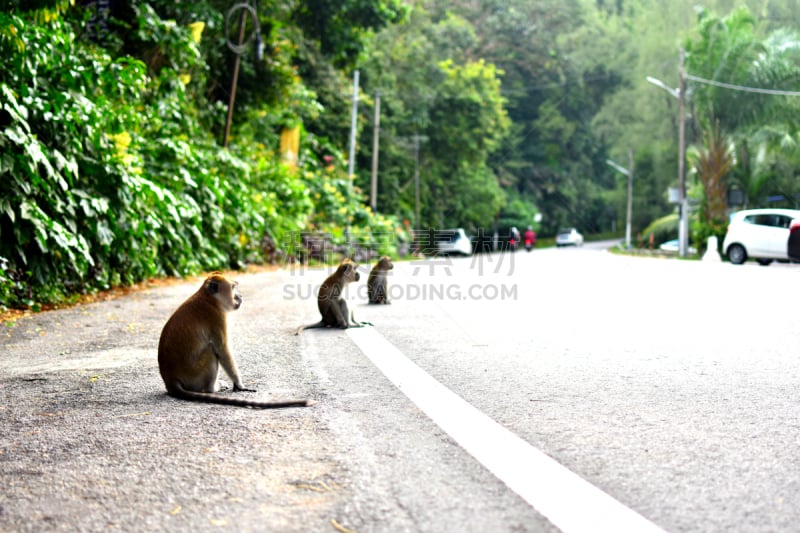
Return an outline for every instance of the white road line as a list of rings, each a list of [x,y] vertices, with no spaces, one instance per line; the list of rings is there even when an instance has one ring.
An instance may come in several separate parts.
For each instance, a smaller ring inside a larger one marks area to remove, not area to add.
[[[554,525],[566,533],[631,532],[663,532],[661,528],[583,479],[497,423],[444,386],[411,361],[374,328],[347,329],[347,333],[359,348],[387,378],[461,446]]]

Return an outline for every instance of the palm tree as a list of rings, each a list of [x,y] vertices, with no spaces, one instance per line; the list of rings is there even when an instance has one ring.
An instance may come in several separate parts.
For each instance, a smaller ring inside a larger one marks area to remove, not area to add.
[[[722,19],[703,10],[700,14],[697,39],[685,42],[689,98],[692,105],[693,128],[701,133],[703,148],[697,150],[694,169],[705,193],[702,216],[706,228],[703,236],[724,231],[726,221],[727,191],[730,184],[737,184],[752,198],[757,198],[758,189],[764,189],[765,178],[753,172],[764,168],[751,160],[751,152],[763,154],[781,149],[776,140],[786,136],[774,133],[793,131],[800,107],[798,98],[773,92],[777,90],[796,90],[800,74],[800,38],[794,31],[778,30],[761,40],[756,33],[756,20],[746,7],[739,7]],[[772,92],[753,90],[766,89]]]
[[[734,159],[731,144],[721,135],[719,125],[715,125],[703,134],[704,146],[693,151],[689,155],[692,165],[700,179],[704,194],[704,199],[702,203],[702,210],[706,227],[704,233],[701,237],[701,242],[709,235],[721,236],[725,232],[727,217],[727,186],[726,179],[734,163]]]

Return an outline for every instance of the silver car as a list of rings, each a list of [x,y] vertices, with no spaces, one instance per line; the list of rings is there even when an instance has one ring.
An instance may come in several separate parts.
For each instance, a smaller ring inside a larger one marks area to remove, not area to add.
[[[572,228],[561,228],[556,235],[555,242],[557,247],[568,246],[582,246],[584,241],[584,236],[574,227]]]
[[[470,239],[463,228],[454,228],[456,229],[435,230],[435,237],[438,253],[443,255],[452,254],[459,254],[467,256],[472,255],[472,243]]]

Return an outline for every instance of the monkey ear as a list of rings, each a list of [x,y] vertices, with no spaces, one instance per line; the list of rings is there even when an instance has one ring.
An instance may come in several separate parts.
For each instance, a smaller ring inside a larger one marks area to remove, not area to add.
[[[219,285],[218,281],[214,280],[209,280],[207,284],[207,290],[208,294],[212,295],[218,293],[219,291]]]

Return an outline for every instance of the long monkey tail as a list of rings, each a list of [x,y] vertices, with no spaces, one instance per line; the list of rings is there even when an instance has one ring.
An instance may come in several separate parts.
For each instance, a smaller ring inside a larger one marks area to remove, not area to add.
[[[301,326],[296,330],[295,335],[299,335],[303,330],[309,329],[322,328],[326,328],[331,327],[323,321],[321,321],[316,323],[304,326]]]
[[[306,407],[314,405],[316,402],[312,400],[291,400],[272,402],[267,402],[252,400],[213,393],[203,393],[184,389],[179,383],[173,390],[168,391],[169,395],[179,399],[191,401],[228,405],[258,409],[268,409],[298,407]]]

